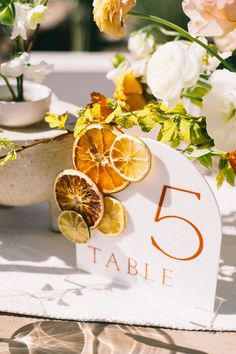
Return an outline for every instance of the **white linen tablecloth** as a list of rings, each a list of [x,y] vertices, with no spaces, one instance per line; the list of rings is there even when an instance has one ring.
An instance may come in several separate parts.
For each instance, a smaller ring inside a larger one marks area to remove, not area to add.
[[[227,331],[236,330],[236,190],[227,185],[216,191],[214,179],[207,177],[217,198],[222,213],[223,229],[223,241],[220,264],[217,293],[217,297],[224,299],[216,315],[210,319],[206,319],[201,311],[197,311],[178,306],[165,309],[160,306],[153,308],[148,302],[144,302],[135,294],[133,289],[127,288],[124,284],[113,282],[99,276],[89,274],[79,271],[76,267],[75,246],[60,235],[49,231],[49,220],[47,204],[42,204],[29,207],[0,209],[0,311],[12,313],[59,319],[83,321],[99,321],[143,325],[149,325],[185,329],[197,329]]]

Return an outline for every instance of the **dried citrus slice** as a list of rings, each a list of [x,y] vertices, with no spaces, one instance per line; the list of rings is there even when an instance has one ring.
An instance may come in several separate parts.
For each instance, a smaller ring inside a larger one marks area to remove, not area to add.
[[[79,214],[81,214],[86,223],[89,227],[94,228],[99,224],[103,216],[104,212],[104,208],[103,197],[99,190],[93,181],[87,176],[79,171],[73,170],[65,170],[57,176],[54,187],[55,195],[57,203],[61,210],[69,210],[77,212]]]
[[[150,150],[146,144],[140,139],[134,136],[123,134],[115,139],[112,145],[110,152],[110,160],[114,169],[119,173],[121,177],[131,182],[138,182],[145,178],[149,172],[151,168],[152,159],[152,155]]]
[[[116,199],[112,197],[108,196],[104,197],[104,215],[102,220],[98,227],[99,231],[107,235],[113,236],[117,236],[121,234],[124,230],[125,226],[125,222],[126,216],[125,209],[121,202]]]
[[[77,243],[86,243],[89,241],[90,237],[90,232],[88,227],[82,216],[74,211],[64,211],[59,215],[58,220],[58,225],[59,229],[63,235],[71,241]]]
[[[110,161],[109,154],[111,146],[117,136],[123,134],[118,129],[103,125],[97,124],[93,124],[86,128],[78,137],[75,142],[73,152],[73,159],[75,168],[89,176],[97,185],[103,193],[108,194],[117,192],[125,188],[129,183],[117,173],[112,166]]]

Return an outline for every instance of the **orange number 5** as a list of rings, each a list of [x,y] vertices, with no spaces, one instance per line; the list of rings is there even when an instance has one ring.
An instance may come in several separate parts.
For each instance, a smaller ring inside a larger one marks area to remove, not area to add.
[[[199,242],[199,246],[196,252],[192,255],[186,258],[179,258],[171,255],[166,252],[162,249],[160,247],[153,237],[151,237],[151,241],[153,246],[161,252],[167,256],[173,259],[181,261],[189,261],[194,259],[198,257],[201,253],[203,249],[203,239],[202,235],[197,227],[191,222],[183,217],[172,215],[160,217],[161,210],[163,205],[166,194],[168,189],[191,194],[195,195],[198,199],[199,201],[201,197],[201,194],[199,193],[187,190],[180,189],[175,187],[167,186],[165,185],[163,188],[157,211],[155,222],[160,222],[165,219],[169,219],[173,218],[182,220],[184,222],[189,224],[195,231],[198,237]]]

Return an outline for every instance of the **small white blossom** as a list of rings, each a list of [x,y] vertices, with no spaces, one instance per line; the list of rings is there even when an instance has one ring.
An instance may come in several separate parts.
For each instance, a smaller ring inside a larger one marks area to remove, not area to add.
[[[14,3],[15,11],[15,17],[11,39],[15,39],[19,36],[23,38],[25,41],[27,38],[27,30],[35,30],[38,24],[41,24],[44,20],[46,16],[48,10],[46,6],[42,5],[37,5],[33,7],[28,4],[24,4],[17,2]]]
[[[132,71],[135,78],[141,78],[142,82],[145,83],[147,82],[147,67],[149,59],[150,58],[146,58],[144,59],[135,61],[131,64],[130,69]]]
[[[25,41],[27,38],[27,13],[29,12],[30,8],[28,4],[22,4],[18,2],[16,2],[14,3],[15,11],[15,18],[13,26],[13,30],[12,32],[11,39],[14,39],[18,37],[19,36],[23,38]]]
[[[122,64],[115,68],[114,68],[111,70],[106,74],[106,78],[111,81],[115,82],[118,76],[123,72],[127,71],[128,67],[128,66],[127,62],[126,62]]]
[[[166,106],[173,109],[177,104],[181,96],[181,93],[184,88],[189,88],[195,85],[199,78],[202,68],[202,61],[205,51],[196,50],[196,46],[182,41],[173,41],[165,44],[159,47],[148,62],[147,71],[147,83],[152,92],[155,97],[163,101]]]
[[[209,57],[208,61],[208,65],[207,65],[206,69],[212,71],[212,72],[215,71],[220,64],[220,61],[215,57],[211,57],[213,56]],[[226,52],[219,53],[222,58],[225,59],[226,59],[232,55],[232,52],[230,51]]]
[[[28,63],[29,59],[29,55],[28,53],[24,53],[20,56],[16,57],[13,59],[7,62],[1,64],[0,68],[0,72],[3,76],[15,78],[21,76],[24,72],[25,65]]]
[[[53,64],[48,64],[44,61],[41,61],[40,63],[32,65],[30,64],[26,65],[24,69],[24,74],[25,78],[33,81],[39,83],[43,82],[45,76],[52,72],[53,68]]]
[[[45,20],[47,13],[48,10],[46,6],[42,5],[37,5],[39,6],[36,6],[29,11],[27,15],[27,27],[32,30],[35,30],[38,24],[40,24]]]
[[[189,114],[194,117],[198,117],[202,116],[202,107],[199,106],[193,103],[189,98],[184,97],[182,98],[182,102],[184,106],[184,107]]]
[[[148,56],[153,52],[155,44],[155,40],[153,36],[152,35],[145,32],[141,32],[137,31],[139,32],[135,32],[129,37],[128,44],[128,48],[131,53],[135,58],[140,59],[146,58]]]
[[[236,151],[236,74],[225,69],[223,70],[216,70],[212,75],[210,79],[210,83],[212,87],[211,91],[203,98],[203,113],[206,117],[207,129],[208,133],[213,140],[217,149],[227,152]]]

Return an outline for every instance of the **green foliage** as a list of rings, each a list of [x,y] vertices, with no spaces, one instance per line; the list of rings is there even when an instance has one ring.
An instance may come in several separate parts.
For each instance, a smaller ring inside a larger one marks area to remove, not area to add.
[[[217,187],[220,188],[225,180],[231,185],[234,186],[235,184],[235,173],[230,164],[227,158],[223,157],[222,157],[219,162],[218,169],[218,173],[216,179],[217,183]]]
[[[62,115],[57,115],[49,113],[46,114],[45,121],[49,124],[50,128],[52,128],[65,129],[65,125],[68,117],[68,112],[67,112]]]
[[[122,65],[126,62],[126,60],[124,56],[120,54],[115,54],[113,58],[112,63],[114,68],[117,68]]]
[[[1,158],[0,159],[0,166],[2,166],[6,165],[9,161],[13,161],[16,160],[17,156],[17,149],[18,151],[21,147],[8,139],[4,138],[0,138],[0,150],[9,150],[6,154],[6,155]]]
[[[188,89],[183,92],[182,93],[182,97],[186,97],[186,98],[190,99],[191,102],[199,107],[202,107],[203,97],[210,91],[211,87],[211,85],[207,82],[206,81],[204,77],[201,77],[201,78],[194,87]]]
[[[1,167],[6,165],[9,161],[13,161],[17,159],[17,152],[16,150],[12,150],[10,151],[2,158],[0,158],[0,165]]]
[[[138,119],[136,115],[132,113],[128,113],[130,114],[123,114],[116,118],[114,122],[122,128],[125,129],[130,129],[132,127],[136,125],[138,125]]]
[[[12,0],[2,0],[0,4],[0,23],[3,25],[7,25],[9,26],[13,24],[14,20],[14,4]]]
[[[155,128],[159,129],[157,140],[161,142],[170,144],[173,148],[178,148],[179,144],[183,142],[186,147],[182,152],[187,158],[193,161],[197,161],[206,168],[211,168],[213,164],[213,159],[219,159],[219,164],[217,178],[217,186],[220,187],[225,180],[230,184],[234,186],[235,177],[235,173],[229,163],[227,154],[214,148],[214,142],[207,133],[205,117],[193,117],[187,113],[181,101],[174,110],[170,110],[161,104],[155,101],[149,103],[143,110],[132,112],[128,111],[128,108],[125,103],[108,98],[96,93],[92,94],[93,102],[85,108],[79,110],[78,114],[78,118],[74,128],[74,136],[77,137],[88,125],[92,124],[117,125],[122,129],[128,129],[134,126],[140,126],[143,132],[149,132]],[[47,114],[46,121],[53,127],[64,128],[66,120],[67,114],[59,117],[55,115]]]
[[[224,60],[228,63],[233,67],[231,68],[234,68],[235,70],[233,71],[236,71],[236,54],[235,51],[234,51],[232,56],[229,57]],[[216,68],[219,69],[224,69],[224,66],[221,62],[220,65]]]

